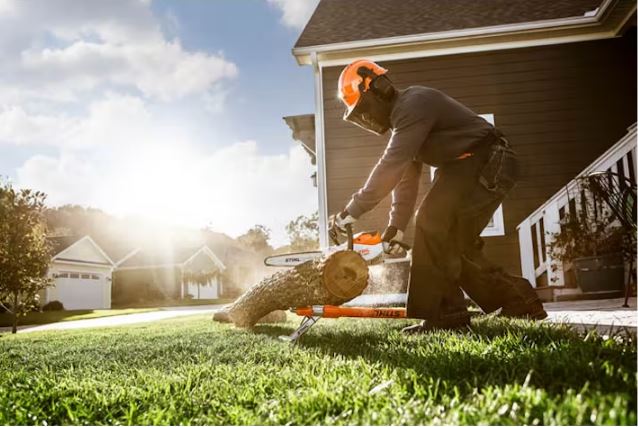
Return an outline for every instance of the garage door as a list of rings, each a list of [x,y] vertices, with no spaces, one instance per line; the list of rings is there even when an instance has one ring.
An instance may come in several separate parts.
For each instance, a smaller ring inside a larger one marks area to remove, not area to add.
[[[56,278],[55,283],[57,294],[57,299],[63,304],[65,309],[69,310],[86,309],[96,309],[109,308],[104,296],[105,292],[108,288],[108,283],[105,275],[94,273],[62,273]]]

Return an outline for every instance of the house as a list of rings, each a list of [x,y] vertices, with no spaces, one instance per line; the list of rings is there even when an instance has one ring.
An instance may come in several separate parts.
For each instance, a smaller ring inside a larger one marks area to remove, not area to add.
[[[117,263],[114,275],[113,296],[115,303],[127,303],[161,299],[182,299],[186,298],[201,299],[216,299],[222,294],[222,286],[221,275],[226,267],[207,245],[192,247],[177,247],[170,244],[138,249]]]
[[[314,73],[315,121],[286,119],[294,134],[316,158],[320,233],[320,245],[328,246],[327,217],[343,208],[352,194],[362,185],[387,143],[387,137],[377,137],[341,120],[344,109],[337,97],[337,81],[343,66],[358,58],[372,59],[389,70],[389,76],[397,86],[424,85],[442,90],[490,120],[504,132],[518,153],[524,166],[519,184],[509,195],[485,232],[487,255],[515,274],[523,274],[535,284],[563,284],[561,276],[552,277],[544,235],[551,223],[538,221],[549,199],[591,164],[620,171],[635,181],[635,128],[631,126],[636,120],[636,1],[627,0],[390,0],[373,2],[362,0],[321,0],[291,52],[299,64],[311,66]],[[376,209],[362,217],[360,226],[366,229],[383,229],[386,225],[390,201],[388,196]],[[422,198],[431,186],[431,171],[424,170],[420,192]],[[551,209],[556,213],[552,224],[556,224],[560,210],[558,206]],[[414,234],[412,224],[407,231],[408,240]],[[606,158],[610,149],[616,154]]]
[[[41,292],[41,305],[56,300],[61,302],[66,310],[87,309],[107,309],[111,307],[111,294],[112,272],[115,264],[110,256],[91,237],[87,236],[65,236],[48,238],[53,254],[48,272],[55,285],[47,288]]]

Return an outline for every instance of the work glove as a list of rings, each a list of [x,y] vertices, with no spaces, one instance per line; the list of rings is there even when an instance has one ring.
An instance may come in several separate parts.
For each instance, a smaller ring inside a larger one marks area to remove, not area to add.
[[[409,248],[408,245],[403,242],[403,232],[395,227],[393,226],[388,226],[384,232],[382,236],[382,243],[383,249],[385,253],[394,255],[398,255],[405,251]]]
[[[350,215],[347,210],[343,210],[343,211],[337,214],[331,215],[329,219],[329,233],[332,240],[336,242],[339,240],[339,236],[343,236],[347,235],[346,226],[351,225],[355,223],[357,219]]]

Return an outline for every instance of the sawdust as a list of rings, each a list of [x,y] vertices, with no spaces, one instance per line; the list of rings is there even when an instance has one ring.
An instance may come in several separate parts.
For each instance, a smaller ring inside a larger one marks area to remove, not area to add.
[[[407,290],[410,263],[406,262],[404,263],[382,264],[369,266],[369,284],[364,293],[365,294],[392,294],[405,293]]]

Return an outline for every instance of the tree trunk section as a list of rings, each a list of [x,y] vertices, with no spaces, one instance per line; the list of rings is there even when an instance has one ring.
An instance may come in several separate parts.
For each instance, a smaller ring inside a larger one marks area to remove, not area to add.
[[[12,309],[13,318],[12,319],[12,334],[16,334],[17,332],[18,318],[18,296],[17,292],[15,293],[14,294],[14,303]]]
[[[263,280],[252,287],[227,309],[229,319],[238,327],[251,327],[260,319],[272,311],[312,305],[338,305],[346,302],[361,294],[368,283],[368,268],[366,262],[358,253],[351,251],[341,251],[333,254],[324,259],[316,261],[310,261],[283,272],[279,272]]]

